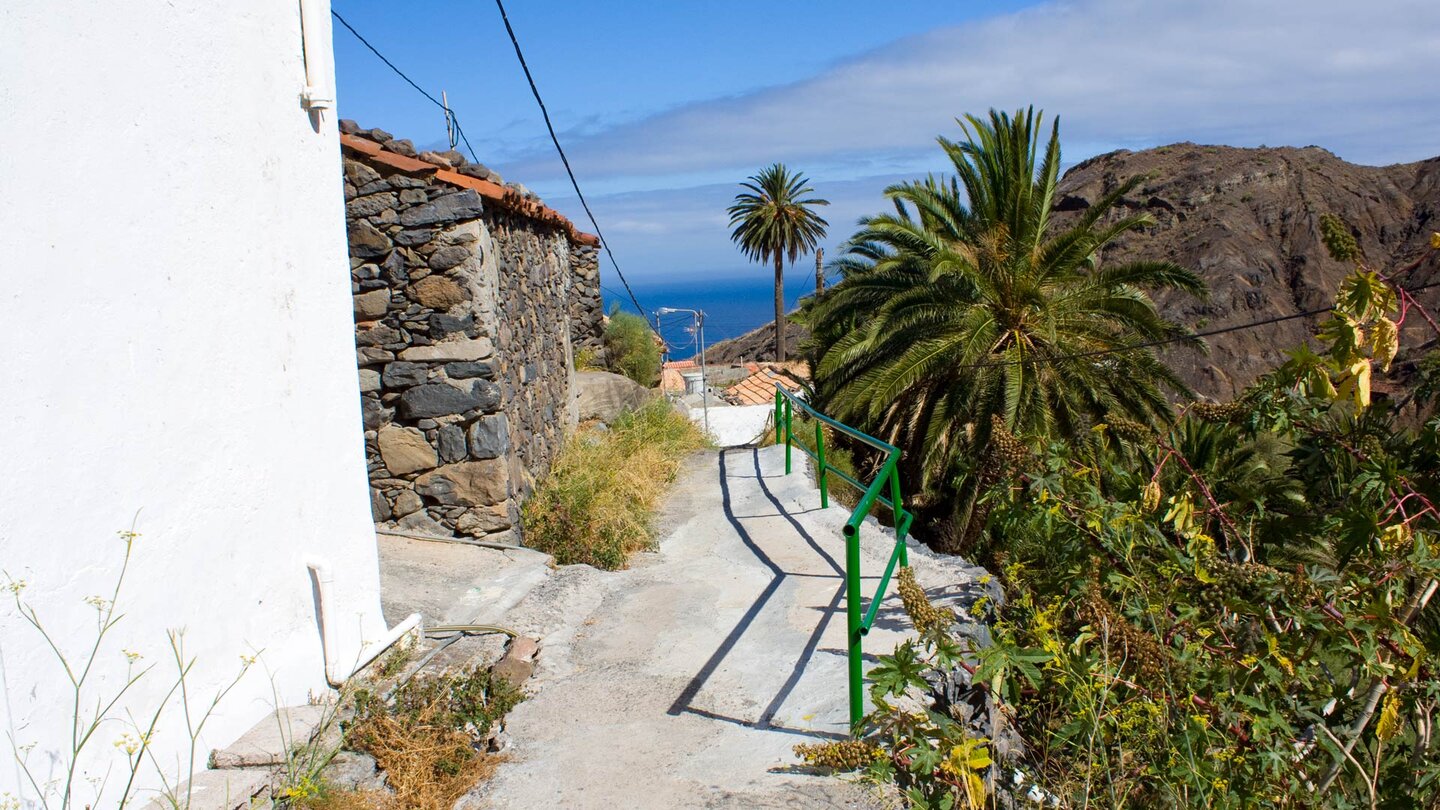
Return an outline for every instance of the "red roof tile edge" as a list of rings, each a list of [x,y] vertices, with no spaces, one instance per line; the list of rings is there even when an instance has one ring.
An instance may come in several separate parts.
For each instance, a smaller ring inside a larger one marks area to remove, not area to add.
[[[553,226],[565,232],[571,242],[597,248],[600,244],[597,236],[579,231],[570,220],[555,210],[522,196],[512,188],[503,187],[493,182],[467,176],[430,163],[384,150],[380,144],[363,137],[342,133],[340,137],[342,148],[357,153],[367,159],[410,174],[424,175],[457,187],[474,190],[484,198],[510,211]]]

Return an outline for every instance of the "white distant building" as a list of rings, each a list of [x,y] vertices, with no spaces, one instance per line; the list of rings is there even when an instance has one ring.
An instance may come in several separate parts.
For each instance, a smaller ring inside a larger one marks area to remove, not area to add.
[[[100,652],[83,703],[114,694],[127,676],[126,649],[155,667],[120,702],[111,716],[146,718],[175,680],[165,632],[184,628],[185,652],[197,661],[186,683],[192,702],[207,703],[257,650],[260,660],[211,717],[199,747],[197,768],[211,747],[227,744],[279,703],[295,704],[328,690],[320,624],[328,626],[331,677],[347,675],[365,646],[386,639],[360,423],[328,2],[188,3],[58,0],[0,6],[0,341],[6,356],[0,380],[0,568],[28,584],[22,595],[66,654],[82,661],[98,615],[86,597],[107,596],[123,556],[117,533],[134,523],[140,535],[120,602],[123,617]],[[72,712],[70,688],[45,640],[22,622],[5,592],[0,608],[0,790],[29,803],[37,794],[11,756],[12,739],[40,783],[62,777]],[[125,766],[123,735],[134,731],[117,719],[103,724],[88,747],[73,806],[111,807]],[[188,735],[174,696],[153,740],[158,762],[183,770]],[[322,618],[312,566],[329,578]],[[96,801],[93,783],[109,770],[108,793]]]

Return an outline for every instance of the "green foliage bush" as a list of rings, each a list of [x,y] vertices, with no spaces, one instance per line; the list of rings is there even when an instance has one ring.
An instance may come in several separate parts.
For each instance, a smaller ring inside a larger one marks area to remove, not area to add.
[[[1229,404],[1196,403],[1159,430],[1117,417],[1078,443],[1014,436],[980,460],[993,482],[983,497],[987,524],[971,552],[1000,574],[1005,593],[988,647],[974,651],[973,680],[986,688],[1025,745],[998,781],[1039,783],[1059,807],[1434,807],[1440,800],[1440,758],[1434,753],[1434,727],[1440,705],[1440,606],[1434,598],[1440,578],[1440,422],[1434,398],[1439,365],[1429,358],[1414,362],[1416,393],[1402,403],[1371,400],[1370,373],[1395,361],[1399,289],[1363,265],[1342,285],[1333,316],[1320,327],[1326,350],[1296,349],[1288,362]],[[867,721],[882,753],[866,770],[899,783],[916,806],[973,806],[973,784],[958,779],[951,757],[969,757],[978,742],[957,734],[949,718],[902,712],[880,699],[906,686],[924,688],[926,669],[952,670],[958,655],[931,628],[918,643],[907,642],[872,672],[878,710]]]
[[[609,316],[603,338],[608,367],[612,371],[626,376],[643,386],[649,387],[655,384],[660,370],[661,349],[650,326],[643,317],[615,309]]]
[[[653,546],[653,512],[684,457],[707,444],[699,429],[664,400],[656,398],[637,410],[620,415],[608,429],[586,428],[569,437],[548,474],[521,510],[527,546],[552,554],[559,564],[584,563],[611,570],[625,567],[630,553]]]

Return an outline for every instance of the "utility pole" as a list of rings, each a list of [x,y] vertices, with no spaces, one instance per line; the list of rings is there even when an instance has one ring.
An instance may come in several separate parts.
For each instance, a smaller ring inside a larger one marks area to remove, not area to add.
[[[705,355],[705,345],[703,327],[705,315],[703,311],[693,309],[662,307],[656,310],[657,320],[659,315],[681,312],[691,313],[694,318],[694,332],[698,346],[700,361],[702,407],[705,430],[709,434],[708,407],[708,391]]]

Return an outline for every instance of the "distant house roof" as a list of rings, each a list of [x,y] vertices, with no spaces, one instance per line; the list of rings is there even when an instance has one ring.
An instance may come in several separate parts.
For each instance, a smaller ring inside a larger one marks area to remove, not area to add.
[[[568,218],[526,195],[524,191],[514,186],[497,183],[500,177],[479,164],[468,164],[457,154],[458,161],[436,153],[423,152],[413,157],[395,150],[415,152],[409,141],[375,140],[369,135],[379,130],[360,130],[352,121],[342,121],[340,139],[343,152],[361,160],[386,166],[413,175],[429,178],[460,188],[474,190],[484,199],[514,213],[552,225],[563,231],[572,242],[593,247],[599,247],[599,237],[578,230]]]
[[[737,405],[759,405],[774,402],[776,384],[792,392],[799,392],[803,390],[802,377],[785,368],[776,366],[760,367],[752,374],[724,391],[723,395],[726,400]]]
[[[662,365],[659,386],[662,391],[669,392],[684,392],[686,387],[682,372],[698,368],[697,364],[692,360],[669,361]]]

